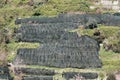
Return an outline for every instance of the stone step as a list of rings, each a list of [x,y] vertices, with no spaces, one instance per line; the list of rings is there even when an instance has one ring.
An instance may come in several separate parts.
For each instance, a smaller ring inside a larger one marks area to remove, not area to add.
[[[55,71],[53,70],[40,68],[31,68],[19,67],[15,67],[15,71],[17,72],[18,71],[22,72],[23,74],[30,75],[43,75],[50,76],[55,75]]]
[[[23,76],[23,79],[21,80],[53,80],[53,76]]]
[[[94,72],[63,72],[62,75],[66,80],[70,80],[72,78],[81,78],[90,79],[94,79],[98,78],[98,74]]]

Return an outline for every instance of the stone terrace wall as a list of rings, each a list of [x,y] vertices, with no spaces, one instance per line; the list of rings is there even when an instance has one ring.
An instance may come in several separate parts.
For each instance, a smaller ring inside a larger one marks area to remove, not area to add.
[[[120,16],[115,16],[111,14],[60,14],[60,15],[52,17],[48,17],[34,18],[28,18],[20,19],[16,19],[15,23],[17,24],[26,23],[33,23],[37,24],[50,23],[63,23],[65,22],[70,23],[68,22],[73,23],[78,23],[85,26],[85,28],[90,28],[85,24],[95,23],[102,24],[110,26],[120,26]]]
[[[17,70],[17,71],[21,71],[23,73],[29,75],[40,75],[38,76],[43,75],[45,76],[46,75],[52,76],[56,74],[54,70],[45,69],[35,68],[28,68],[20,67],[22,68],[18,67]]]
[[[37,48],[19,48],[17,51],[17,53],[13,61],[14,65],[35,65],[52,67],[65,68],[83,68],[81,69],[88,68],[98,68],[102,67],[102,64],[100,59],[99,58],[99,53],[98,53],[100,48],[98,42],[94,39],[93,38],[86,35],[80,36],[75,32],[69,32],[69,30],[76,29],[81,25],[87,25],[85,24],[92,20],[92,23],[96,22],[99,23],[102,21],[100,16],[102,15],[100,14],[90,15],[84,14],[86,15],[63,15],[63,14],[53,17],[48,17],[32,18],[18,19],[16,20],[16,24],[21,24],[21,26],[14,31],[16,36],[15,36],[18,42],[36,42],[40,43],[40,46]],[[44,76],[39,76],[35,75],[33,76],[25,76],[24,75],[23,80],[53,80],[53,76],[46,75]],[[33,69],[24,69],[26,70],[31,70],[26,72],[31,73]],[[24,70],[23,68],[21,71]]]
[[[34,48],[28,49],[30,48],[24,48],[18,49],[16,59],[15,57],[14,64],[24,64],[39,65],[46,66],[63,67],[75,67],[80,68],[101,67],[101,61],[99,59],[98,55],[99,47],[98,43],[94,39],[89,37],[90,36],[80,36],[82,37],[77,36],[77,33],[76,35],[77,37],[73,36],[76,34],[68,34],[70,35],[65,35],[60,38],[59,42],[54,43],[44,44],[38,48]],[[19,62],[18,60],[19,58]],[[70,36],[72,37],[69,37]]]
[[[18,41],[29,42],[39,42],[43,43],[44,41],[44,43],[56,41],[59,39],[60,39],[61,35],[67,32],[64,31],[69,30],[71,30],[76,28],[80,25],[79,24],[73,23],[55,23],[57,24],[53,23],[55,24],[49,23],[47,24],[38,24],[40,25],[36,24],[36,25],[31,24],[21,25],[20,28],[15,31],[17,33],[15,34]]]
[[[98,74],[93,72],[86,72],[88,73],[84,72],[80,73],[82,72],[63,72],[62,75],[66,80],[70,80],[72,78],[76,78],[74,77],[78,75],[80,77],[81,76],[85,78],[86,79],[91,79],[89,80],[94,79],[98,78]]]
[[[53,80],[53,76],[24,76],[22,80]]]
[[[87,68],[91,68],[101,67],[101,61],[100,61],[98,53],[99,49],[99,45],[97,41],[92,38],[88,36],[77,36],[79,35],[75,32],[69,32],[69,30],[76,29],[80,24],[79,22],[83,21],[88,22],[85,20],[88,20],[90,16],[91,17],[95,18],[97,20],[101,19],[95,16],[101,16],[100,14],[90,15],[84,14],[86,15],[64,15],[62,14],[55,17],[50,17],[32,18],[28,18],[22,19],[20,20],[24,22],[20,22],[16,20],[17,23],[27,23],[27,24],[23,24],[17,29],[16,34],[16,39],[17,37],[18,41],[29,42],[37,42],[41,43],[41,46],[38,48],[28,49],[30,48],[24,48],[18,49],[17,54],[14,60],[14,64],[24,64],[48,66],[61,67],[68,67]],[[29,22],[30,24],[28,24]],[[30,22],[31,20],[31,23]],[[33,22],[35,23],[32,23]]]
[[[13,79],[10,74],[9,71],[8,67],[6,66],[1,66],[0,64],[0,80],[13,80]]]

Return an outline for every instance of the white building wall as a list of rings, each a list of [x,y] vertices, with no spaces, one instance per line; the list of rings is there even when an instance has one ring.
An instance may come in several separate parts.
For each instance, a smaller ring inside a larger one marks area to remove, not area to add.
[[[112,9],[118,11],[116,10],[120,10],[120,7],[118,6],[113,6]]]
[[[120,8],[120,4],[119,6],[120,1],[118,0],[114,1],[110,0],[101,0],[101,2],[100,2],[103,7],[106,8],[115,10],[119,10]]]
[[[113,5],[119,5],[119,1],[113,1]]]
[[[104,5],[112,5],[112,1],[106,0],[101,0],[101,4]]]

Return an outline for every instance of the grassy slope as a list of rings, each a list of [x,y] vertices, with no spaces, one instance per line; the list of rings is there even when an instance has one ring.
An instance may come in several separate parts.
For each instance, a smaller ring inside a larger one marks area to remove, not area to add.
[[[30,16],[35,13],[39,13],[43,15],[54,15],[60,13],[58,12],[71,11],[77,11],[82,10],[78,4],[78,2],[81,0],[77,0],[73,2],[71,1],[73,0],[51,0],[47,3],[43,4],[45,5],[37,6],[32,6],[26,5],[27,0],[23,0],[23,5],[19,6],[20,0],[12,0],[12,1],[5,5],[4,7],[0,8],[0,30],[5,27],[10,29],[12,34],[13,29],[15,25],[14,24],[15,19],[18,17],[23,17]],[[102,48],[101,47],[100,53],[100,57],[103,63],[103,67],[99,69],[93,69],[95,70],[91,69],[87,71],[93,71],[108,72],[113,70],[120,69],[119,67],[120,63],[120,54],[116,53],[114,53],[111,51],[107,52]],[[6,60],[10,60],[13,59],[13,58],[15,54],[17,49],[21,47],[36,47],[38,46],[37,42],[36,44],[26,43],[15,43],[13,39],[10,44],[7,44],[7,47],[9,51],[9,55],[7,56]],[[120,28],[118,27],[105,27],[102,25],[99,26],[103,26],[98,28],[102,31],[103,31],[104,34],[108,37],[112,35],[114,33],[119,29],[120,31]],[[57,71],[57,72],[68,71],[84,71],[80,69],[69,68],[65,69],[53,68],[51,69],[56,69]],[[92,35],[94,31],[95,30],[85,30],[83,31],[85,34],[89,34]],[[35,68],[37,67],[42,68],[39,66],[31,66]],[[86,6],[84,10],[88,10],[86,8]],[[45,68],[49,68],[47,67],[42,67]],[[71,6],[73,7],[68,7]],[[79,31],[78,29],[77,31]],[[34,8],[35,7],[37,8]]]
[[[25,1],[23,1],[23,5],[20,6],[20,1],[22,0],[8,0],[8,3],[6,4],[3,2],[6,0],[2,0],[2,1],[0,0],[1,2],[0,5],[0,58],[2,57],[1,55],[5,56],[3,55],[5,54],[6,55],[13,53],[13,49],[10,48],[13,47],[8,45],[10,44],[5,44],[4,40],[2,40],[6,37],[3,35],[8,35],[6,36],[10,37],[11,44],[10,42],[11,45],[14,41],[12,37],[11,38],[13,31],[13,29],[15,26],[14,22],[16,18],[20,17],[31,16],[33,13],[32,7],[31,7],[27,5],[25,5]],[[8,31],[8,33],[2,33],[3,31],[3,29],[7,29]],[[1,60],[0,61],[1,64],[1,61],[5,61],[6,62],[5,60]],[[5,59],[7,57],[3,58]]]
[[[3,29],[7,29],[9,32],[10,33],[5,33],[5,35],[9,35],[12,36],[13,30],[13,29],[16,25],[14,23],[15,19],[18,18],[22,18],[26,17],[31,16],[36,13],[38,13],[42,15],[48,15],[46,16],[55,15],[59,13],[59,12],[74,11],[79,11],[79,10],[83,11],[88,10],[88,8],[86,4],[87,3],[89,2],[86,2],[86,0],[79,1],[81,0],[73,0],[75,1],[69,0],[50,0],[46,3],[42,4],[36,4],[39,3],[39,0],[33,0],[37,2],[32,6],[28,4],[32,0],[9,0],[7,1],[9,2],[5,3],[6,0],[0,0],[1,4],[0,2],[0,31],[1,33]],[[5,38],[4,35],[3,36],[0,32],[0,50],[1,50],[3,51],[0,51],[0,54],[6,53],[7,54],[13,53],[14,51],[15,50],[11,48],[14,46],[10,44],[14,44],[14,40],[11,36],[10,39],[11,43],[9,44],[5,44],[4,40],[1,39]],[[83,6],[83,2],[84,1],[84,4]],[[71,8],[69,7],[70,5],[71,7]],[[6,50],[3,50],[4,48]]]
[[[35,9],[35,11],[39,11],[42,15],[55,15],[61,12],[66,12],[73,11],[71,12],[78,11],[87,11],[88,13],[89,9],[88,6],[92,3],[88,2],[90,0],[73,0],[75,1],[71,0],[49,0],[48,2],[41,6]]]

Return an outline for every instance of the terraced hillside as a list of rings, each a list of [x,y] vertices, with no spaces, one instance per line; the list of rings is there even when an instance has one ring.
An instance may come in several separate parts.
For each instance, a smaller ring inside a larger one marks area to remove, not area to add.
[[[13,36],[15,35],[13,34],[16,26],[17,29],[19,27],[16,25],[15,24],[15,20],[18,19],[18,24],[20,19],[21,18],[25,18],[24,22],[26,22],[25,20],[30,17],[36,18],[41,17],[41,18],[46,17],[47,20],[48,16],[52,16],[51,18],[60,13],[70,13],[68,14],[77,13],[82,14],[84,17],[83,13],[87,13],[92,11],[89,8],[89,7],[92,3],[87,0],[58,0],[43,0],[45,1],[39,0],[0,0],[1,4],[0,2],[0,63],[5,65],[7,62],[11,62],[14,58],[17,52],[17,49],[20,48],[34,48],[39,47],[39,43],[38,42],[34,42],[34,44],[29,42],[19,42],[21,43],[16,42]],[[106,19],[106,20],[102,22],[106,22],[108,21],[110,22],[105,25],[97,24],[98,23],[100,23],[99,18],[95,18],[97,19],[97,22],[96,21],[96,20],[90,18],[84,26],[88,27],[90,24],[94,22],[94,25],[96,25],[98,30],[102,33],[101,34],[100,36],[95,36],[93,35],[96,30],[92,29],[82,29],[81,31],[81,26],[78,27],[80,28],[73,30],[69,31],[71,32],[75,32],[79,33],[83,35],[89,35],[93,37],[97,40],[99,40],[103,42],[108,42],[108,44],[104,46],[102,43],[101,46],[99,53],[100,56],[99,56],[102,61],[103,65],[102,68],[88,69],[86,70],[74,68],[60,68],[41,66],[30,65],[24,66],[18,66],[21,67],[29,68],[32,70],[31,68],[34,68],[40,70],[45,68],[46,69],[54,70],[55,71],[57,75],[51,75],[54,77],[49,76],[50,79],[54,78],[55,79],[62,80],[63,78],[61,74],[64,72],[88,72],[92,72],[99,73],[99,77],[103,78],[104,77],[108,74],[117,70],[117,71],[120,70],[120,66],[119,68],[120,62],[120,56],[119,51],[120,47],[119,40],[120,42],[119,30],[120,32],[119,21],[119,15],[114,15],[117,17],[113,18],[111,13],[106,17],[104,17],[100,19]],[[67,25],[72,27],[73,26],[80,25],[75,22],[79,21],[77,16],[76,18],[75,18],[69,19],[64,19],[65,21],[68,20],[68,22],[69,23],[59,23],[54,25],[54,26],[58,26],[59,24],[62,28],[62,25]],[[33,23],[36,24],[40,23],[31,19],[30,20],[32,21],[28,21],[29,24]],[[31,77],[27,75],[22,74],[19,76],[26,76],[23,78],[29,77],[29,80]],[[16,78],[20,77],[18,76],[20,75],[14,75],[10,74]],[[75,23],[73,24],[72,25],[69,21],[74,21]],[[32,25],[35,27],[37,27],[37,25]],[[52,25],[50,24],[49,24],[48,27]],[[57,19],[53,19],[56,21],[57,21]],[[62,15],[58,16],[61,17],[62,17]],[[26,26],[30,26],[28,25],[23,25]],[[92,17],[95,15],[96,15],[95,13]],[[34,78],[38,78],[40,77],[36,77]],[[85,75],[80,74],[83,76]],[[52,19],[48,20],[51,21],[51,20]],[[76,74],[77,73],[73,74],[76,75]],[[45,78],[43,77],[42,77],[43,79]],[[52,31],[53,27],[51,30]],[[103,41],[104,40],[105,38],[105,41]]]

